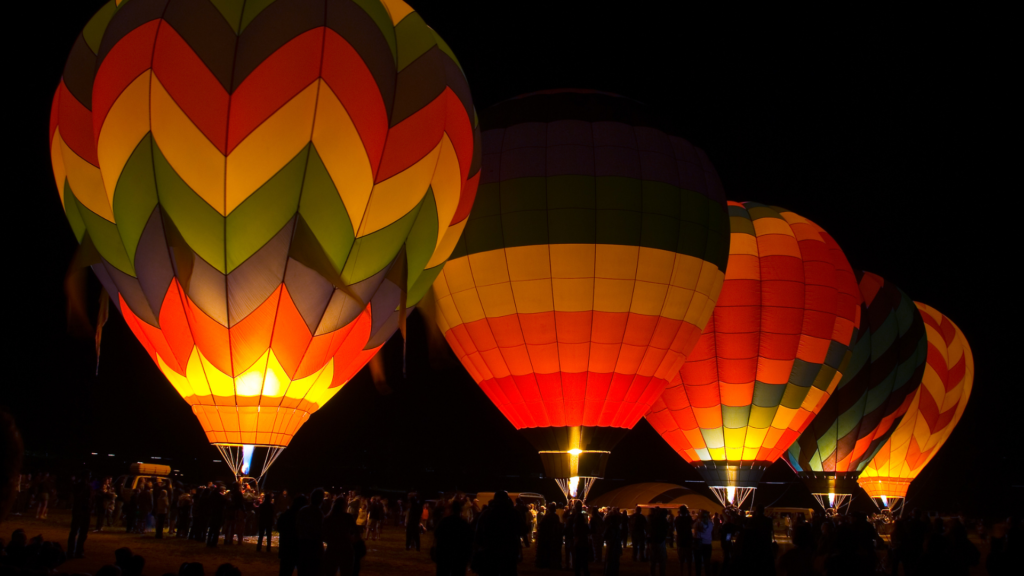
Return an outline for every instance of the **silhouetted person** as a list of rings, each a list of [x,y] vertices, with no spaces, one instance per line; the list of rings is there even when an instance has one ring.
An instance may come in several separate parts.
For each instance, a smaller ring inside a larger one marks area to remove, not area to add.
[[[221,528],[223,525],[225,517],[225,508],[227,503],[223,493],[223,487],[218,485],[212,488],[206,502],[206,511],[208,527],[207,545],[211,547],[216,547]]]
[[[183,538],[188,536],[190,531],[194,495],[193,492],[185,491],[177,498],[176,507],[177,512],[175,524],[176,538]]]
[[[132,533],[136,531],[137,527],[138,505],[138,489],[127,489],[127,498],[124,506],[125,522],[125,533]]]
[[[604,518],[598,509],[591,514],[590,523],[591,544],[593,552],[592,556],[595,562],[601,563],[603,559],[604,545],[604,533],[605,525]]]
[[[473,541],[473,533],[469,524],[461,515],[463,506],[461,501],[455,499],[451,505],[450,514],[439,522],[434,531],[434,560],[437,565],[437,576],[464,576],[472,553]],[[538,555],[541,548],[538,544]]]
[[[323,519],[323,538],[327,545],[323,558],[322,576],[351,576],[355,571],[355,552],[353,544],[360,532],[352,515],[347,513],[345,500],[340,498],[334,501],[330,513]]]
[[[543,517],[538,526],[536,568],[561,569],[561,552],[563,537],[563,527],[561,521],[552,506]]]
[[[708,511],[702,511],[699,520],[695,523],[694,528],[695,545],[694,550],[694,562],[697,576],[701,576],[702,572],[706,575],[710,575],[710,563],[712,551],[713,533],[713,525]]]
[[[420,524],[423,512],[424,503],[419,499],[418,493],[409,493],[409,507],[407,512],[406,525],[406,542],[405,549],[409,550],[414,547],[418,553],[420,549]]]
[[[257,518],[258,522],[257,535],[257,552],[261,551],[262,543],[265,536],[267,540],[267,551],[271,551],[272,536],[272,532],[275,516],[275,508],[271,493],[267,492],[257,510]]]
[[[148,483],[139,491],[138,498],[138,506],[137,529],[138,533],[144,533],[147,527],[148,519],[154,508],[154,499],[151,487]]]
[[[162,539],[170,508],[170,503],[166,490],[160,490],[156,500],[154,508],[155,526],[155,538]]]
[[[779,567],[783,576],[815,576],[814,563],[814,540],[812,528],[809,524],[802,524],[794,528],[792,540],[794,547],[783,554],[779,562]]]
[[[650,545],[649,559],[651,563],[650,570],[651,575],[654,576],[657,568],[657,572],[662,576],[666,576],[667,562],[667,556],[666,543],[669,528],[667,519],[665,516],[665,511],[657,507],[651,512],[649,520],[649,537]]]
[[[71,524],[66,553],[68,558],[84,558],[84,546],[90,526],[90,500],[92,496],[92,491],[89,481],[89,474],[85,473],[78,478],[74,486],[72,497],[72,511]]]
[[[219,565],[217,569],[214,576],[242,576],[239,568],[229,563]]]
[[[530,547],[530,522],[528,521],[529,509],[524,500],[517,498],[514,508],[523,520],[523,531],[521,538],[525,546],[526,547]]]
[[[114,550],[115,561],[115,565],[121,569],[123,575],[129,568],[129,565],[133,555],[132,551],[127,546]]]
[[[231,485],[224,511],[224,525],[225,545],[232,545],[237,535],[238,545],[243,544],[244,522],[246,511],[246,504],[241,485],[236,482]]]
[[[642,513],[641,507],[637,506],[631,518],[632,528],[631,532],[632,544],[632,560],[646,561],[647,518]]]
[[[519,556],[522,528],[522,516],[517,513],[506,491],[498,491],[487,508],[482,514],[477,526],[476,537],[477,550],[473,565],[473,570],[482,576],[503,576],[516,574],[516,566]]]
[[[141,576],[145,566],[145,559],[140,555],[135,554],[126,561],[126,565],[124,569],[122,569],[122,576]]]
[[[607,576],[617,576],[619,573],[620,561],[623,550],[622,543],[622,522],[621,515],[618,510],[613,508],[609,513],[605,519],[605,528],[603,536],[604,541],[607,542],[607,548],[604,574]]]
[[[586,575],[589,576],[589,564],[590,556],[592,551],[589,540],[590,534],[590,529],[588,520],[583,510],[583,503],[579,500],[575,500],[571,514],[573,537],[572,543],[573,547],[573,569],[576,576]]]
[[[296,519],[296,537],[298,556],[297,561],[299,576],[318,576],[323,558],[323,521],[324,517],[321,507],[323,503],[325,494],[323,488],[318,488],[311,494],[308,505],[298,511]]]
[[[307,503],[306,497],[300,494],[294,498],[289,508],[282,513],[277,520],[277,527],[279,535],[279,546],[278,551],[280,563],[279,576],[291,576],[297,567],[298,561],[298,549],[296,532],[297,528],[296,524],[298,513]]]
[[[684,576],[693,574],[693,545],[692,518],[688,509],[686,506],[680,506],[679,511],[674,520],[674,524],[676,540],[676,546],[680,567],[680,574]]]

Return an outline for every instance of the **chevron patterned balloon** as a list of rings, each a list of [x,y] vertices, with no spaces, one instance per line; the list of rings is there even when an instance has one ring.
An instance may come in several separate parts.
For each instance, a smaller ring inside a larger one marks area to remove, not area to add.
[[[53,170],[67,218],[79,242],[98,256],[91,264],[139,341],[196,414],[212,444],[286,446],[302,423],[340,389],[399,327],[401,314],[420,301],[457,242],[475,198],[480,155],[476,117],[466,80],[450,48],[409,6],[398,0],[114,0],[93,16],[75,43],[53,101],[50,131]]]
[[[861,297],[861,325],[851,346],[852,355],[849,367],[834,392],[811,423],[782,456],[814,494],[854,494],[857,477],[900,422],[923,375],[927,354],[927,340],[923,319],[913,301],[892,282],[870,272],[856,271]]]
[[[961,418],[973,388],[975,367],[972,351],[962,331],[949,318],[930,306],[914,302],[924,321],[927,338],[927,362],[921,383],[913,393],[908,410],[886,443],[882,445],[860,475],[858,482],[871,497],[883,499],[904,498],[910,485],[948,439]]]

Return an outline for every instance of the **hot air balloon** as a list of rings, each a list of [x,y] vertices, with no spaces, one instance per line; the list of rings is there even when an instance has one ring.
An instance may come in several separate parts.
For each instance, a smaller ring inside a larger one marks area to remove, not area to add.
[[[357,372],[404,321],[405,312],[428,290],[460,235],[473,202],[479,173],[479,134],[466,80],[449,47],[402,1],[283,0],[275,2],[195,2],[184,0],[109,1],[88,23],[74,45],[53,101],[50,134],[53,171],[68,221],[81,245],[79,257],[92,268],[159,369],[192,407],[210,441],[220,449],[237,475],[256,446],[268,448],[265,470],[302,424]]]
[[[836,389],[810,424],[784,455],[786,461],[809,488],[824,509],[837,509],[848,504],[860,472],[893,431],[908,407],[914,391],[921,381],[927,355],[927,343],[923,320],[912,300],[891,282],[869,272],[856,272],[861,296],[861,324],[851,348],[851,361]]]
[[[877,452],[861,473],[858,481],[861,487],[884,509],[899,512],[910,485],[946,441],[961,418],[973,387],[974,375],[974,359],[969,345],[963,333],[950,319],[928,305],[915,302],[924,321],[927,338],[927,362],[921,382],[914,392],[908,409],[888,440]]]
[[[567,498],[585,498],[593,479],[602,477],[612,447],[641,418],[686,358],[711,313],[723,282],[729,240],[724,195],[717,175],[704,153],[688,142],[660,130],[643,105],[615,95],[580,91],[557,91],[523,96],[497,105],[482,116],[484,156],[480,190],[464,234],[434,285],[438,306],[437,323],[465,368],[499,410],[538,449],[547,477],[556,479]]]
[[[754,490],[765,468],[779,458],[812,420],[835,389],[850,358],[849,345],[860,323],[859,295],[853,271],[838,244],[819,226],[792,211],[751,202],[729,202],[731,241],[726,280],[713,315],[686,363],[646,416],[656,431],[687,461],[694,464],[723,505],[741,505]]]

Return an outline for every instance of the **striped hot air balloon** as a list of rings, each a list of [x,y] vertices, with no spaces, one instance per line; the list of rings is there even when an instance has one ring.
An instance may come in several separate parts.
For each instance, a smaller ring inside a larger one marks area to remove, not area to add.
[[[912,300],[891,282],[869,272],[856,272],[861,296],[861,325],[853,344],[850,364],[836,390],[810,424],[785,454],[786,461],[810,489],[823,508],[839,507],[848,502],[856,487],[856,479],[878,449],[886,442],[907,409],[923,374],[927,355],[927,342],[924,322]]]
[[[646,416],[654,428],[685,460],[695,465],[723,504],[741,504],[756,486],[765,468],[779,458],[804,430],[835,390],[850,358],[849,345],[860,323],[859,293],[853,271],[838,244],[820,226],[790,211],[751,202],[729,202],[731,237],[729,261],[724,285],[713,315],[686,363]]]
[[[227,449],[245,444],[283,449],[309,415],[328,401],[404,322],[402,314],[425,294],[457,241],[473,203],[479,172],[478,132],[467,82],[452,52],[409,6],[398,0],[285,0],[273,1],[133,0],[109,2],[91,19],[75,43],[53,102],[50,131],[53,170],[67,218],[90,263],[140,342],[197,416],[212,443]]]
[[[912,481],[931,460],[946,441],[961,418],[973,387],[974,375],[974,359],[969,345],[963,333],[950,319],[931,307],[918,302],[916,306],[922,315],[927,336],[927,362],[921,382],[912,396],[908,410],[886,443],[882,445],[860,475],[858,482],[870,496],[880,502],[883,507],[900,507]]]
[[[641,418],[685,360],[712,311],[723,281],[729,241],[724,195],[717,175],[704,153],[684,140],[664,133],[642,105],[617,96],[593,92],[559,91],[529,95],[505,102],[487,111],[482,118],[484,150],[482,184],[465,232],[434,286],[439,305],[438,323],[459,360],[496,406],[539,449],[547,476],[558,480],[566,496],[584,495],[594,478],[602,477],[611,447]]]

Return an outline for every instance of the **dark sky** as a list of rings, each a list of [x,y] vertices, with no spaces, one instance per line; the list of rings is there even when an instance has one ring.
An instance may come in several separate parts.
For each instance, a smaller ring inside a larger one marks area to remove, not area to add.
[[[893,281],[915,299],[939,308],[959,325],[973,346],[977,383],[959,427],[911,491],[912,504],[953,509],[1021,498],[1018,361],[1019,284],[1011,279],[1020,259],[1010,247],[1016,212],[1006,198],[1020,188],[1006,167],[1020,166],[1007,105],[1016,66],[1004,62],[1011,49],[1008,14],[967,14],[930,6],[926,12],[835,11],[706,12],[668,3],[618,3],[616,9],[583,12],[584,3],[498,2],[411,2],[457,53],[468,76],[478,111],[514,95],[547,88],[591,88],[622,94],[658,107],[676,132],[704,149],[718,169],[729,198],[784,206],[816,221],[837,239],[855,268],[870,270]],[[76,243],[62,213],[50,168],[46,133],[50,103],[70,45],[100,2],[15,3],[8,18],[7,193],[8,299],[7,366],[0,400],[17,418],[36,469],[89,461],[91,452],[118,454],[105,465],[119,471],[122,462],[162,455],[196,481],[225,471],[187,406],[166,382],[116,312],[106,328],[99,376],[95,376],[91,343],[66,336],[62,279]],[[421,323],[411,321],[407,378],[401,378],[401,344],[397,337],[384,349],[393,395],[380,396],[364,370],[306,424],[270,475],[274,485],[352,484],[385,488],[541,489],[553,494],[554,482],[539,480],[540,460],[478,389],[451,354],[429,360]],[[646,480],[691,481],[699,477],[642,421],[612,457],[605,487]],[[766,479],[791,481],[793,474],[777,464]]]

